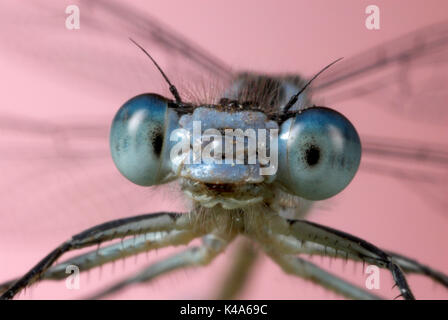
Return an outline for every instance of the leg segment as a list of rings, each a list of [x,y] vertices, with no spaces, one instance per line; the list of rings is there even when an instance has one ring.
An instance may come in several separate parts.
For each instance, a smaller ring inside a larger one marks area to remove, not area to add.
[[[277,247],[290,254],[304,254],[324,256],[346,259],[357,261],[366,261],[366,259],[361,258],[359,255],[350,253],[343,250],[308,241],[301,241],[289,236],[280,235],[272,238],[272,240]],[[448,288],[448,276],[439,271],[435,270],[430,267],[420,263],[417,261],[389,251],[385,252],[391,257],[393,262],[397,264],[405,273],[413,273],[427,276],[439,283]]]
[[[344,296],[351,299],[376,300],[381,298],[347,282],[344,280],[329,273],[312,263],[300,258],[290,255],[284,255],[271,252],[266,252],[286,273],[293,274],[315,283]]]
[[[216,256],[224,250],[228,243],[228,241],[211,234],[203,237],[203,245],[199,247],[193,247],[172,256],[157,263],[153,264],[131,277],[123,280],[90,297],[92,299],[98,299],[117,292],[126,288],[134,284],[147,282],[158,276],[180,268],[202,266],[209,264]]]
[[[448,276],[423,264],[419,263],[418,261],[414,260],[393,252],[387,252],[392,257],[393,261],[399,265],[405,272],[411,273],[415,273],[425,275],[436,281],[441,284],[448,289]]]
[[[389,254],[370,243],[364,240],[341,231],[304,220],[289,220],[284,220],[271,225],[275,228],[272,233],[288,236],[292,236],[300,241],[301,244],[308,242],[317,243],[329,248],[336,250],[340,250],[357,257],[362,260],[390,270],[395,282],[399,289],[402,296],[406,299],[415,299],[410,289],[403,272],[399,266],[395,263]],[[257,240],[262,242],[262,239]]]
[[[0,299],[11,299],[21,290],[27,286],[38,280],[43,273],[50,268],[53,263],[65,253],[72,250],[79,249],[101,243],[105,241],[121,238],[128,236],[151,232],[193,229],[188,214],[164,213],[154,213],[116,220],[112,221],[96,226],[74,236],[69,240],[65,242],[52,251],[28,272],[1,295]]]
[[[234,260],[219,289],[217,296],[217,300],[224,300],[235,299],[244,287],[257,260],[258,254],[258,249],[254,248],[254,244],[246,240],[237,248],[236,256],[231,260]]]
[[[69,259],[50,268],[42,274],[39,280],[59,280],[67,278],[66,268],[70,265],[75,265],[83,272],[102,265],[106,263],[114,261],[144,252],[169,246],[173,246],[187,244],[192,240],[198,236],[190,230],[180,231],[175,230],[163,235],[159,236],[153,233],[149,234],[139,235],[134,238],[126,239],[119,243],[112,244]],[[17,279],[0,284],[0,292],[6,291]]]

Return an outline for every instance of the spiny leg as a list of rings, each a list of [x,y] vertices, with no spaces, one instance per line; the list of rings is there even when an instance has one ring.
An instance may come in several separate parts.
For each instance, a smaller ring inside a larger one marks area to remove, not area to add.
[[[391,256],[384,251],[370,243],[364,240],[344,232],[304,220],[291,220],[278,217],[277,221],[271,225],[273,233],[287,236],[291,235],[302,242],[314,242],[336,250],[341,250],[346,252],[372,264],[389,269],[402,296],[406,299],[415,299],[410,289],[403,272],[399,266],[394,262]],[[279,218],[284,221],[278,221]]]
[[[72,250],[79,249],[94,245],[106,241],[133,235],[150,232],[189,229],[193,228],[188,214],[168,213],[158,213],[141,215],[107,222],[88,229],[74,236],[69,240],[63,243],[51,252],[0,296],[0,299],[11,299],[20,291],[34,282],[39,280],[39,277],[60,257],[65,253]]]
[[[362,289],[324,270],[310,262],[295,256],[275,253],[271,250],[265,252],[286,272],[286,273],[296,275],[305,279],[313,282],[323,287],[333,291],[346,297],[351,299],[374,300],[382,299],[381,298]]]
[[[279,246],[286,249],[290,254],[304,254],[324,256],[353,260],[354,261],[365,261],[357,255],[350,254],[343,250],[337,249],[309,241],[300,241],[292,237],[278,236],[272,240]],[[399,254],[388,251],[384,251],[391,257],[393,262],[397,264],[405,273],[425,275],[437,282],[448,288],[448,276],[439,271],[435,270],[430,267],[420,263],[414,259],[408,258]]]
[[[180,268],[202,266],[209,264],[218,254],[222,252],[233,237],[225,239],[212,234],[210,234],[203,237],[203,245],[198,247],[193,247],[172,256],[164,260],[153,264],[139,272],[133,276],[120,281],[90,297],[90,299],[99,299],[122,290],[134,284],[147,282],[158,276]]]
[[[169,246],[173,246],[187,244],[199,235],[189,230],[185,230],[179,231],[175,230],[161,235],[154,233],[139,235],[132,238],[126,239],[120,242],[103,247],[69,259],[50,268],[42,274],[39,280],[59,280],[67,278],[66,268],[70,265],[74,265],[78,267],[81,272],[83,272],[102,265],[106,263],[114,261],[144,252]],[[14,279],[0,285],[0,293],[4,291],[18,279]]]

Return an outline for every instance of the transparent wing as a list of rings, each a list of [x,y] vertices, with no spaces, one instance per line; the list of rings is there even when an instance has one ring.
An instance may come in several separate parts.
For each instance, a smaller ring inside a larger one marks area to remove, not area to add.
[[[445,210],[448,204],[446,197],[446,192],[448,184],[448,146],[446,145],[431,143],[417,143],[414,141],[399,139],[381,138],[377,136],[362,136],[364,158],[361,165],[361,169],[372,174],[379,175],[383,175],[395,178],[402,182],[404,186],[412,190],[415,194],[423,199],[438,212],[446,216]]]
[[[351,57],[345,59],[335,65],[320,76],[313,83],[313,88],[316,93],[325,97],[325,101],[330,104],[335,104],[346,100],[363,97],[374,107],[381,107],[401,117],[409,117],[419,121],[429,121],[442,125],[446,124],[448,113],[445,103],[448,99],[447,85],[448,81],[448,21],[446,21],[415,31]]]
[[[128,39],[132,38],[148,49],[167,73],[172,75],[181,74],[186,78],[202,77],[212,74],[216,77],[224,78],[230,76],[230,71],[226,65],[200,48],[200,46],[191,43],[147,13],[117,1],[81,1],[75,2],[80,10],[80,30],[70,30],[66,28],[65,21],[69,15],[64,12],[68,4],[62,1],[57,3],[46,1],[32,1],[13,5],[3,2],[1,16],[3,25],[8,26],[0,31],[3,40],[1,45],[2,51],[12,53],[15,59],[25,59],[44,68],[42,72],[55,72],[56,77],[64,77],[72,82],[75,76],[80,78],[84,87],[94,82],[96,88],[100,87],[108,91],[144,84],[147,90],[163,83],[157,71]]]

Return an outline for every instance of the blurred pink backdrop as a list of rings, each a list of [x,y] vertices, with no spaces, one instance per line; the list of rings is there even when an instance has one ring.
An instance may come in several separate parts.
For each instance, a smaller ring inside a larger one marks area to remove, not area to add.
[[[81,27],[80,31],[69,31],[64,28],[65,7],[75,1],[33,1],[33,5],[24,2],[7,1],[1,4],[0,17],[2,43],[0,70],[2,133],[0,228],[0,282],[21,275],[57,245],[79,231],[105,221],[144,212],[167,210],[183,210],[184,204],[170,187],[153,190],[134,186],[120,176],[108,156],[107,129],[115,112],[124,101],[136,94],[147,91],[167,93],[165,86],[152,66],[121,34],[113,39],[91,35],[83,24],[83,10],[96,10],[92,2],[80,3]],[[141,14],[149,14],[237,70],[255,70],[265,72],[295,72],[309,76],[336,58],[350,56],[410,31],[448,18],[448,3],[444,1],[233,1],[194,1],[127,1],[126,6],[138,7]],[[326,203],[318,205],[310,220],[352,233],[386,249],[405,254],[444,272],[448,272],[447,235],[448,217],[446,207],[428,199],[428,194],[422,194],[420,185],[361,170],[349,187]],[[390,137],[447,145],[448,133],[445,118],[435,123],[417,114],[413,117],[406,113],[422,110],[390,112],[365,97],[330,106],[345,114],[362,134]],[[232,258],[232,247],[205,269],[190,269],[169,274],[149,284],[136,286],[112,298],[162,299],[173,298],[211,298]],[[262,255],[241,297],[251,299],[333,299],[339,296],[300,279],[286,275],[266,257]],[[64,282],[46,282],[33,287],[20,297],[27,299],[59,299],[84,297],[114,279],[119,279],[174,251],[167,249],[119,262],[82,275],[80,291],[66,290]],[[57,134],[58,129],[75,123],[94,124],[105,128],[104,135],[92,143],[87,138],[77,145],[63,145],[72,139]],[[361,265],[313,257],[312,261],[362,287],[366,278]],[[448,299],[448,291],[425,277],[410,275],[410,283],[417,298]],[[39,127],[54,131],[58,138],[50,139],[44,133],[28,132],[12,121],[13,117],[38,120],[45,124]],[[364,26],[366,5],[376,4],[381,9],[381,30],[369,31]],[[97,159],[58,157],[55,152],[57,148],[76,152],[78,148],[105,155]],[[382,270],[380,295],[392,299],[398,294],[387,271]],[[63,46],[69,42],[68,56],[37,56],[50,44]],[[167,70],[175,70],[156,48],[148,48]],[[48,6],[43,15],[36,15],[36,3]],[[103,81],[88,77],[98,69]],[[446,196],[446,183],[434,192]],[[117,25],[100,25],[106,35],[108,28],[116,30]],[[173,75],[173,79],[185,77],[189,75]],[[10,125],[19,131],[3,129]]]

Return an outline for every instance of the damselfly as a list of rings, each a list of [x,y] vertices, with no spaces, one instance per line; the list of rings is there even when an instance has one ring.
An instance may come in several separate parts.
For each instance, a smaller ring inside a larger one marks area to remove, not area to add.
[[[123,101],[140,92],[149,91],[167,95],[159,76],[127,41],[129,36],[139,40],[151,53],[176,85],[185,101],[210,99],[206,103],[217,103],[220,97],[218,93],[235,74],[223,63],[200,50],[147,15],[116,3],[97,1],[93,4],[80,3],[82,27],[79,31],[64,30],[65,6],[37,8],[33,3],[6,10],[1,22],[14,27],[2,30],[8,41],[4,44],[5,50],[11,48],[24,69],[31,68],[29,61],[39,61],[44,67],[45,73],[69,79],[67,92],[60,91],[59,96],[33,92],[35,105],[22,103],[24,98],[17,98],[15,107],[28,115],[15,116],[12,103],[3,108],[2,125],[8,145],[3,157],[5,177],[12,181],[4,185],[4,212],[11,212],[3,231],[5,248],[20,244],[17,248],[29,248],[44,233],[53,243],[67,236],[66,231],[70,225],[89,227],[88,218],[94,223],[135,214],[139,203],[147,201],[148,193],[128,186],[114,171],[107,149],[108,125],[115,109],[101,110],[91,88],[105,91],[109,100]],[[446,173],[447,156],[442,142],[446,115],[442,107],[446,97],[446,67],[448,31],[444,23],[413,32],[353,58],[344,60],[313,81],[313,101],[307,103],[329,106],[361,120],[363,113],[368,113],[372,122],[360,126],[354,121],[361,135],[364,154],[360,172],[371,171],[385,181],[375,187],[375,178],[366,185],[357,183],[335,199],[348,203],[333,219],[345,230],[351,219],[360,219],[366,224],[374,224],[384,214],[383,222],[398,219],[393,229],[400,228],[397,239],[402,239],[406,228],[413,230],[407,241],[415,234],[424,234],[417,242],[433,249],[446,261],[444,250],[437,241],[430,242],[431,232],[422,231],[423,225],[416,225],[416,220],[409,220],[401,226],[404,217],[411,219],[412,208],[400,206],[401,201],[427,200],[424,206],[419,202],[429,226],[432,220],[444,224]],[[386,265],[399,280],[398,264],[406,271],[429,274],[446,285],[446,277],[419,265],[411,266],[400,258],[390,259],[362,242],[360,248],[351,243],[346,237],[323,228],[318,233],[308,221],[280,226],[274,231],[295,236],[299,241],[289,245],[290,255],[282,256],[272,237],[257,237],[268,251],[269,255],[284,267],[305,277],[317,271],[321,285],[333,277],[294,255],[302,252],[346,258],[361,258],[368,263]],[[230,219],[232,214],[209,213],[210,209],[205,209],[198,219],[189,220],[186,215],[178,219],[172,215],[156,217],[159,233],[132,238],[132,233],[116,234],[125,242],[114,247],[140,250],[147,239],[156,247],[189,240],[194,236],[201,236],[208,220]],[[414,191],[411,195],[395,190],[391,197],[399,199],[397,204],[380,205],[389,200],[380,190],[390,183],[397,187],[396,181],[405,181],[404,185]],[[199,233],[165,233],[168,224],[186,220],[185,225],[205,226]],[[339,292],[351,297],[366,298],[374,296],[334,279]],[[80,118],[88,110],[90,118],[51,121],[41,114],[44,105],[50,105],[53,114]],[[205,97],[197,96],[198,86],[189,90],[187,82],[180,82],[181,75],[209,88]],[[325,63],[303,63],[303,73],[315,70],[340,56],[326,58]],[[282,196],[282,207],[305,204],[292,196]],[[231,219],[236,231],[244,216],[265,215],[258,207],[253,213]],[[79,92],[91,92],[90,100],[81,102],[73,87],[83,88]],[[373,106],[362,104],[362,110],[350,110],[350,101],[369,101]],[[214,245],[233,233],[226,229],[220,240],[206,238],[206,244]],[[63,264],[54,275],[65,279],[67,275]],[[91,254],[98,258],[108,250],[104,246]],[[363,198],[363,193],[356,194],[356,188],[372,193],[371,197]],[[378,203],[374,216],[364,211]],[[254,50],[254,59],[262,59],[263,52]],[[161,204],[156,209],[146,202],[145,209],[155,213]],[[361,197],[362,207],[355,207],[356,197]],[[336,212],[337,203],[330,202],[331,212]],[[255,95],[249,99],[256,105],[260,103]],[[388,249],[396,249],[395,244],[385,242]],[[14,255],[8,255],[7,263],[14,263]],[[177,261],[184,265],[187,260],[172,259],[173,264]],[[387,231],[379,229],[372,233],[381,235]],[[78,110],[70,105],[70,100],[75,100]],[[134,232],[145,232],[140,224]],[[401,139],[396,139],[397,131],[402,131]],[[288,219],[298,219],[291,211]],[[262,74],[272,71],[268,65]],[[76,265],[87,268],[78,259]],[[120,259],[125,249],[118,249]],[[406,286],[402,281],[399,286],[405,291]],[[247,92],[260,94],[260,89]],[[357,214],[344,213],[355,209]],[[296,29],[288,31],[295,36]],[[187,250],[184,257],[193,253]],[[82,103],[91,107],[83,109]],[[57,87],[53,82],[48,88]],[[9,173],[13,168],[15,175]]]

